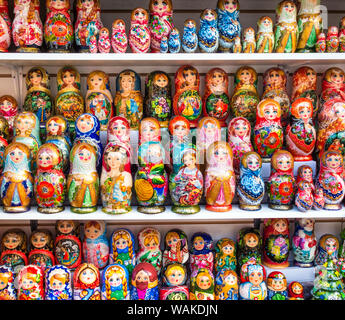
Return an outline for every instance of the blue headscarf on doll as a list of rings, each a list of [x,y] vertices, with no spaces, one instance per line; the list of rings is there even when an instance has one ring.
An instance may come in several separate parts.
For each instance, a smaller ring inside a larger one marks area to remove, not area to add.
[[[192,246],[191,253],[195,255],[208,254],[208,253],[212,252],[213,245],[212,241],[213,241],[212,237],[207,233],[201,232],[196,232],[198,233],[194,233],[191,240]],[[204,241],[204,245],[203,249],[199,250],[197,250],[194,246],[194,241],[197,237],[201,237]]]
[[[70,270],[66,267],[62,265],[57,265],[49,267],[46,271],[45,278],[46,296],[46,300],[72,300],[72,294],[71,279],[72,279]],[[50,284],[51,277],[52,277],[56,274],[63,274],[66,276],[66,280],[64,284],[64,286],[62,290],[57,290],[52,288]],[[64,295],[64,297],[61,296]]]
[[[102,287],[101,289],[103,297],[107,297],[107,281],[109,284],[109,279],[107,279],[109,273],[113,271],[113,273],[122,273],[126,279],[126,283],[127,287],[126,290],[127,294],[127,298],[128,298],[129,292],[129,275],[126,267],[120,264],[114,263],[115,264],[108,265],[104,270],[102,274]],[[110,296],[112,293],[121,292],[121,293],[124,291],[123,282],[122,280],[119,285],[115,286],[111,285],[109,286]],[[115,300],[117,300],[116,298],[115,296]]]
[[[115,250],[118,254],[125,253],[129,253],[129,247],[131,244],[132,248],[132,258],[130,264],[132,264],[134,268],[136,260],[135,247],[135,238],[133,234],[130,230],[123,228],[115,230],[112,234],[111,239],[110,257],[114,257],[114,252]],[[131,242],[132,243],[122,249],[116,247],[116,245],[114,241],[114,237],[117,235],[121,238],[129,238]],[[129,263],[124,262],[125,266]]]
[[[220,35],[225,37],[226,38],[230,40],[226,41],[224,41],[221,36],[220,38],[220,42],[223,47],[228,47],[229,49],[232,45],[229,41],[233,40],[236,37],[241,35],[241,27],[239,19],[239,15],[240,13],[238,9],[233,12],[232,13],[226,10],[224,10],[218,7],[216,11],[218,15],[218,28]],[[236,26],[233,22],[233,21],[237,21],[238,23]]]
[[[194,24],[192,25],[194,26],[185,25],[184,27],[182,39],[182,47],[185,52],[190,53],[195,51],[197,47],[197,43],[198,41],[196,33],[196,28]]]
[[[199,45],[206,51],[212,49],[212,47],[217,47],[217,46],[219,35],[217,27],[217,18],[216,16],[214,20],[208,20],[204,18],[200,18],[200,27],[198,35],[199,39]],[[210,29],[213,28],[215,29]]]
[[[7,290],[7,295],[14,299],[12,300],[17,300],[17,291],[14,285],[14,281],[15,275],[12,268],[4,265],[3,265],[1,266],[0,267],[0,274],[4,276],[8,279],[6,286],[4,288],[0,289],[0,293],[6,290]]]

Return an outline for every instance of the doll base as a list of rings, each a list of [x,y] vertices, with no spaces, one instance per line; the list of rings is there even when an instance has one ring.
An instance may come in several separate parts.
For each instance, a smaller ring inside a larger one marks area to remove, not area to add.
[[[21,47],[17,48],[16,52],[21,53],[36,53],[40,52],[39,48],[29,47]]]
[[[224,206],[218,206],[206,205],[205,209],[209,211],[218,212],[226,212],[231,210],[232,209],[232,205]]]
[[[22,206],[8,207],[4,206],[3,210],[5,211],[3,212],[12,213],[21,213],[29,211],[30,207]]]
[[[37,210],[38,212],[47,214],[51,214],[58,213],[64,211],[64,206],[60,207],[56,207],[54,208],[46,207],[38,207]]]
[[[8,52],[8,50],[3,48],[0,48],[0,52]]]
[[[190,214],[194,214],[200,212],[200,207],[199,205],[189,206],[179,206],[175,205],[177,206],[173,206],[171,210],[175,213],[186,215]]]
[[[272,204],[268,204],[268,207],[275,210],[289,210],[293,209],[293,205],[280,205]]]
[[[280,264],[276,263],[272,263],[263,261],[263,265],[269,268],[274,269],[283,269],[289,267],[289,262],[287,261],[285,262]]]
[[[76,213],[82,214],[91,213],[97,211],[97,206],[93,206],[95,207],[88,207],[84,208],[78,207],[79,208],[75,207],[70,207],[71,212]]]
[[[312,161],[313,159],[311,155],[307,156],[298,156],[294,157],[294,161],[298,161],[296,162],[303,161]]]
[[[103,207],[102,210],[104,213],[113,215],[124,214],[129,212],[133,209],[131,207],[125,208],[109,208]]]
[[[70,49],[66,49],[63,48],[59,49],[49,49],[48,52],[51,53],[71,53],[71,50]]]
[[[324,206],[324,210],[328,210],[332,211],[341,210],[342,208],[341,204],[325,204]]]
[[[239,208],[243,210],[250,211],[256,211],[261,210],[261,204],[257,205],[251,205],[243,204],[239,204]]]
[[[314,263],[313,262],[309,263],[304,263],[296,261],[294,261],[294,265],[302,268],[309,268],[314,266]]]
[[[163,206],[146,207],[142,206],[138,206],[137,211],[138,209],[138,212],[146,214],[156,214],[161,213],[165,211],[165,207]]]

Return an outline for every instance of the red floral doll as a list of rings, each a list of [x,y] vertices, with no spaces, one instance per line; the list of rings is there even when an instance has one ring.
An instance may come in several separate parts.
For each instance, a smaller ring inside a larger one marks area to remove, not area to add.
[[[8,7],[8,1],[6,0],[1,0],[0,3],[0,52],[8,52],[8,49],[11,44],[11,38],[12,40],[11,33],[11,21],[9,16]]]
[[[327,101],[331,99],[338,98],[345,99],[345,72],[341,68],[334,67],[327,69],[323,76],[322,85],[322,90],[320,98],[320,112],[322,112],[323,106]]]
[[[14,123],[15,118],[18,113],[18,103],[15,98],[9,95],[5,95],[0,97],[0,115],[2,116],[8,121],[9,127],[10,136],[12,137],[13,133]]]
[[[18,300],[44,300],[44,271],[39,266],[31,265],[27,265],[20,270],[18,277]]]
[[[116,53],[125,53],[127,49],[128,43],[128,39],[126,33],[126,28],[125,23],[123,19],[117,19],[113,22],[112,26],[111,45],[111,46],[115,54]]]
[[[142,8],[137,8],[132,11],[131,16],[131,23],[129,33],[129,45],[133,53],[145,53],[149,52],[150,48],[151,39],[150,32],[148,24],[149,20],[149,16],[147,11]]]

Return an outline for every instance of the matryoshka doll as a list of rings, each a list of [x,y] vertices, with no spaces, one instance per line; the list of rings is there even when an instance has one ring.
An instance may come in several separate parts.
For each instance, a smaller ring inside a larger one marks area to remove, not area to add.
[[[25,145],[19,142],[13,142],[6,147],[4,155],[4,168],[0,180],[0,193],[4,211],[6,212],[13,213],[25,212],[29,210],[32,196],[33,196],[34,187],[34,183],[30,167],[30,163],[31,157],[29,148]]]
[[[80,238],[80,226],[77,221],[67,220],[58,220],[55,225],[56,236],[54,244],[54,253],[56,261],[56,264],[60,264],[65,266],[72,270],[73,270],[79,266],[82,260],[82,244]]]
[[[175,94],[173,100],[173,106],[175,115],[184,116],[190,123],[191,128],[195,128],[202,113],[202,100],[199,89],[200,79],[199,73],[194,67],[189,65],[185,65],[178,69],[175,75]]]
[[[185,265],[178,263],[174,262],[165,266],[162,271],[162,285],[160,288],[160,300],[189,300],[189,289],[186,284],[188,277],[187,270]]]
[[[9,126],[9,132],[11,138],[13,135],[15,117],[17,116],[18,112],[18,104],[17,100],[13,97],[9,95],[5,95],[0,97],[0,115],[4,117],[8,122]]]
[[[198,38],[196,28],[196,24],[195,20],[191,19],[187,19],[184,23],[184,26],[182,38],[182,43],[181,43],[183,51],[187,53],[193,53],[197,50],[198,46]]]
[[[303,286],[300,282],[294,281],[288,285],[288,300],[304,300],[304,290]]]
[[[337,26],[329,26],[328,28],[326,40],[326,52],[329,53],[334,53],[338,52],[339,48],[339,40],[338,36],[339,34],[339,30]]]
[[[177,28],[173,28],[170,33],[168,40],[168,49],[170,53],[179,53],[181,49],[181,44],[180,33],[178,29]],[[162,46],[163,39],[162,37],[161,46]]]
[[[14,274],[11,268],[4,265],[3,265],[1,266],[0,267],[0,300],[17,300],[17,291],[14,285]]]
[[[81,263],[74,272],[73,277],[73,300],[101,300],[100,276],[100,272],[98,268],[92,264],[86,263]]]
[[[7,147],[10,140],[10,133],[8,121],[7,122],[6,118],[0,115],[0,172],[2,172],[4,160],[4,156],[5,148]]]
[[[320,109],[319,113],[321,113],[324,105],[328,100],[338,98],[345,100],[345,72],[341,68],[333,67],[326,70],[323,76],[322,83],[322,88],[320,98]]]
[[[130,126],[129,121],[125,118],[120,116],[116,116],[111,119],[108,124],[107,135],[107,143],[112,143],[128,149],[128,154],[130,158],[131,155],[130,132]]]
[[[299,211],[305,212],[311,209],[315,205],[313,204],[321,205],[321,199],[319,199],[318,192],[315,188],[313,180],[313,171],[311,167],[306,165],[303,165],[298,168],[296,183],[298,189],[296,195],[295,200],[295,204]],[[314,195],[316,197],[314,200]],[[322,198],[323,200],[323,195]]]
[[[31,233],[29,241],[31,246],[28,256],[28,264],[31,264],[41,266],[44,270],[47,268],[55,265],[55,258],[53,252],[53,247],[54,245],[52,233],[48,230],[38,229]]]
[[[287,280],[285,276],[282,272],[277,271],[273,271],[268,275],[267,280],[267,296],[268,300],[288,300]]]
[[[210,145],[207,151],[207,163],[205,173],[205,186],[206,208],[208,210],[218,212],[224,212],[233,209],[231,204],[235,193],[236,178],[233,169],[233,157],[231,148],[229,144],[223,141],[216,141]]]
[[[278,269],[285,268],[289,266],[288,255],[289,255],[290,245],[289,234],[290,236],[289,227],[289,223],[288,219],[282,218],[275,218],[271,219],[267,219],[264,221],[263,242],[263,264],[268,267]]]
[[[216,118],[220,123],[221,127],[226,127],[226,121],[230,113],[230,98],[229,94],[228,89],[229,82],[227,73],[223,69],[217,68],[213,68],[207,72],[205,80],[206,87],[205,88],[205,93],[203,97],[203,107],[204,115]]]
[[[219,240],[218,240],[215,247],[215,273],[217,273],[223,269],[230,269],[236,271],[237,264],[236,253],[236,246],[234,241],[228,238],[223,238]]]
[[[151,39],[151,52],[160,52],[160,43],[163,36],[167,36],[168,37],[171,31],[174,27],[173,18],[173,11],[172,0],[150,0],[149,7],[150,20],[149,21],[149,27]]]
[[[190,289],[190,300],[215,300],[215,281],[213,273],[208,268],[200,268],[196,269],[191,272]]]
[[[317,254],[315,260],[315,265],[323,265],[330,259],[334,261],[338,259],[339,241],[337,237],[331,234],[325,234],[320,237],[318,244]]]
[[[106,233],[106,223],[100,220],[98,221],[92,220],[94,221],[87,221],[84,226],[84,238],[82,246],[83,246],[83,252],[84,262],[91,263],[99,269],[103,269],[108,263],[109,255],[109,245]]]
[[[146,80],[145,105],[145,112],[146,116],[156,118],[159,122],[161,127],[166,128],[167,129],[172,107],[171,82],[168,74],[162,71],[154,71],[149,74]]]
[[[239,293],[239,279],[237,274],[236,271],[232,270],[228,268],[224,268],[219,271],[216,275],[215,298],[215,300],[238,300],[239,298],[238,291]]]
[[[267,16],[264,16],[259,19],[257,23],[258,30],[256,36],[256,52],[259,53],[272,53],[274,48],[275,39],[274,37],[273,26],[273,22],[271,18]]]
[[[343,17],[340,22],[339,27],[339,52],[343,53],[344,51],[345,53],[345,17]]]
[[[28,265],[23,267],[20,271],[18,275],[18,300],[45,300],[44,283],[44,272],[42,268],[38,266],[34,265]]]
[[[241,270],[241,267],[249,261],[255,262],[260,264],[262,260],[261,256],[262,250],[262,238],[259,230],[252,228],[244,228],[240,230],[238,235],[237,246],[237,260],[238,270]]]
[[[47,10],[47,14],[44,27],[44,39],[47,46],[50,52],[67,53],[71,51],[74,40],[74,31],[70,13],[70,0],[63,0],[57,1],[51,0],[47,0],[46,3]]]
[[[118,264],[111,264],[105,268],[102,274],[102,289],[101,287],[102,295],[102,300],[130,300],[130,282],[128,272],[125,266]]]
[[[98,41],[97,43],[99,52],[102,53],[110,53],[111,47],[110,37],[108,28],[104,27],[103,27],[100,29]]]
[[[130,294],[131,300],[159,300],[159,295],[158,278],[157,271],[151,263],[145,262],[141,262],[136,265],[133,271],[131,279],[131,292]]]
[[[255,35],[255,31],[253,28],[249,27],[244,30],[243,50],[243,53],[255,53],[256,49],[256,42]]]
[[[210,9],[206,9],[201,13],[200,20],[200,26],[198,34],[199,46],[201,52],[206,53],[213,53],[217,51],[219,44],[219,32],[217,28],[217,21],[218,15],[214,10]]]
[[[72,300],[73,296],[72,287],[72,275],[70,270],[66,267],[62,265],[58,265],[47,268],[45,271],[45,300]]]
[[[1,31],[0,42],[0,52],[8,52],[8,48],[10,47],[12,39],[11,26],[11,22],[8,10],[8,2],[7,0],[3,0],[1,1],[0,2],[0,27]]]
[[[318,37],[315,47],[315,51],[318,53],[322,53],[326,52],[326,34],[322,32],[321,32]]]
[[[149,17],[148,13],[145,9],[141,8],[137,8],[132,11],[131,16],[131,23],[129,33],[129,45],[133,53],[145,53],[149,52],[150,48],[151,40],[150,30],[148,25],[149,21]]]
[[[77,15],[76,19],[74,33],[75,31],[75,39],[77,47],[80,52],[89,52],[90,38],[93,36],[97,38],[100,30],[103,26],[100,15],[100,0],[88,0],[86,1],[78,0],[76,4]]]
[[[239,0],[218,0],[217,5],[218,23],[219,37],[219,48],[220,52],[232,52],[234,45],[234,41],[236,37],[241,37],[241,25],[239,19],[240,9]]]
[[[190,260],[190,268],[191,272],[192,272],[201,268],[207,268],[212,274],[214,266],[214,258],[212,250],[213,248],[212,238],[210,234],[203,232],[198,232],[193,234],[191,241]]]
[[[188,239],[186,234],[182,230],[178,229],[172,229],[166,233],[164,241],[165,247],[163,254],[163,266],[173,263],[179,263],[185,265],[189,259],[188,243]]]
[[[126,33],[126,28],[125,23],[123,19],[115,19],[112,25],[111,46],[115,54],[116,53],[125,53],[127,49],[128,43],[128,39]]]
[[[17,47],[17,52],[30,52],[34,53],[39,52],[41,46],[43,42],[43,27],[42,22],[40,18],[40,4],[39,0],[14,0],[14,17],[12,25],[12,33],[14,45]]]

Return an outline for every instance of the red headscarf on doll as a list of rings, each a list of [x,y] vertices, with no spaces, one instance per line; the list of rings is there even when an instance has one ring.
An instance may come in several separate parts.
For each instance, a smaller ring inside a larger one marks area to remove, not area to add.
[[[336,91],[344,100],[345,98],[345,74],[343,70],[339,68],[329,68],[324,74],[322,82],[322,92],[326,91]],[[342,73],[343,77],[343,81],[341,84],[337,84],[332,81],[331,76],[332,76],[332,72]]]

